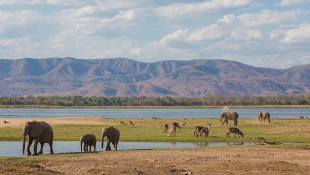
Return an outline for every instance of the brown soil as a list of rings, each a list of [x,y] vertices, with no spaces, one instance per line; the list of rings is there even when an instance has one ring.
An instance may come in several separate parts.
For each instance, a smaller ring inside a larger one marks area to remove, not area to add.
[[[129,175],[139,174],[144,175],[163,174],[179,175],[190,174],[189,172],[196,175],[211,174],[263,174],[271,174],[275,175],[279,174],[309,174],[310,158],[309,147],[294,149],[279,148],[279,146],[238,146],[239,147],[181,149],[169,150],[143,150],[109,151],[103,151],[95,153],[85,153],[69,155],[62,155],[58,154],[45,156],[37,161],[25,161],[27,162],[5,160],[0,162],[0,174],[25,174],[29,173],[36,174],[93,174],[118,175],[122,174]]]

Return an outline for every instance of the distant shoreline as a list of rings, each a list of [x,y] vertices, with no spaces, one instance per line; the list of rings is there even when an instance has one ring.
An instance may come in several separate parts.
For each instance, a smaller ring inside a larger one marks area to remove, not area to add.
[[[13,108],[11,109],[22,108],[29,108],[40,109],[49,108],[47,109],[53,108],[57,109],[57,108],[61,109],[62,108],[69,108],[76,109],[81,108],[92,109],[92,108],[96,109],[101,108],[120,109],[124,109],[128,108],[137,109],[142,108],[140,109],[157,108],[172,108],[170,109],[177,108],[222,108],[226,107],[233,108],[310,108],[310,105],[274,105],[254,106],[60,106],[34,105],[2,105],[1,104],[0,109],[8,109]]]

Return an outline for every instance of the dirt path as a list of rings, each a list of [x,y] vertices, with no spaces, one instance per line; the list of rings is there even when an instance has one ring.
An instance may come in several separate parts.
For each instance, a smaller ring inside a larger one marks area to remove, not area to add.
[[[271,174],[275,175],[292,174],[309,174],[310,158],[309,147],[298,149],[292,149],[264,146],[238,146],[240,147],[220,148],[202,148],[188,149],[166,150],[143,150],[109,151],[111,152],[104,151],[96,153],[86,153],[75,155],[58,155],[46,156],[45,161],[18,163],[10,163],[10,161],[1,161],[0,166],[1,174],[22,174],[26,173],[49,174],[90,174],[121,175],[119,174],[130,175],[139,174],[146,175],[161,174],[182,175],[191,173],[196,175],[211,174],[227,174],[231,175],[250,174]]]

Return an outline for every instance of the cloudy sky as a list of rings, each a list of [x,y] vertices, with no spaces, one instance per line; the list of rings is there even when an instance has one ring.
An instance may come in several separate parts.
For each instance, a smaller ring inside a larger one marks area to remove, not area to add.
[[[91,59],[123,57],[144,62],[153,62],[163,60],[221,59],[232,60],[259,67],[284,68],[310,63],[310,0],[210,0],[206,1],[200,0],[141,0],[0,0],[0,59],[38,58],[61,57],[72,57],[82,59]]]

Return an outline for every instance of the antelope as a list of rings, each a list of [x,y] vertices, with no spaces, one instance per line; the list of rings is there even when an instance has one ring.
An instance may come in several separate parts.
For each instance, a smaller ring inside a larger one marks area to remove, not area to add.
[[[202,136],[202,133],[205,133],[205,138],[207,138],[209,134],[209,132],[211,128],[212,123],[208,124],[207,123],[207,127],[197,126],[194,128],[194,138],[196,135],[197,139],[199,135]]]
[[[235,135],[236,138],[236,133],[240,139],[240,134],[243,138],[243,134],[238,128],[230,127],[229,129],[228,127],[227,137],[231,138],[230,137],[230,133],[234,133]]]
[[[193,117],[191,115],[190,118],[191,119],[193,120]]]
[[[169,130],[168,136],[175,136],[176,138],[176,129],[177,128],[173,127]]]
[[[186,121],[188,120],[184,119],[186,120],[180,122],[179,124],[181,127],[185,127]]]
[[[119,121],[120,125],[125,125],[125,122],[123,121]]]
[[[134,123],[132,121],[128,121],[129,124],[133,126],[134,126]]]
[[[306,116],[301,116],[298,118],[303,119],[308,119],[308,117]]]
[[[168,129],[168,124],[164,124],[164,134]]]
[[[141,115],[140,118],[141,119],[143,120],[143,117]]]
[[[172,124],[174,128],[178,128],[181,129],[181,128],[178,123],[175,122],[173,123]]]

